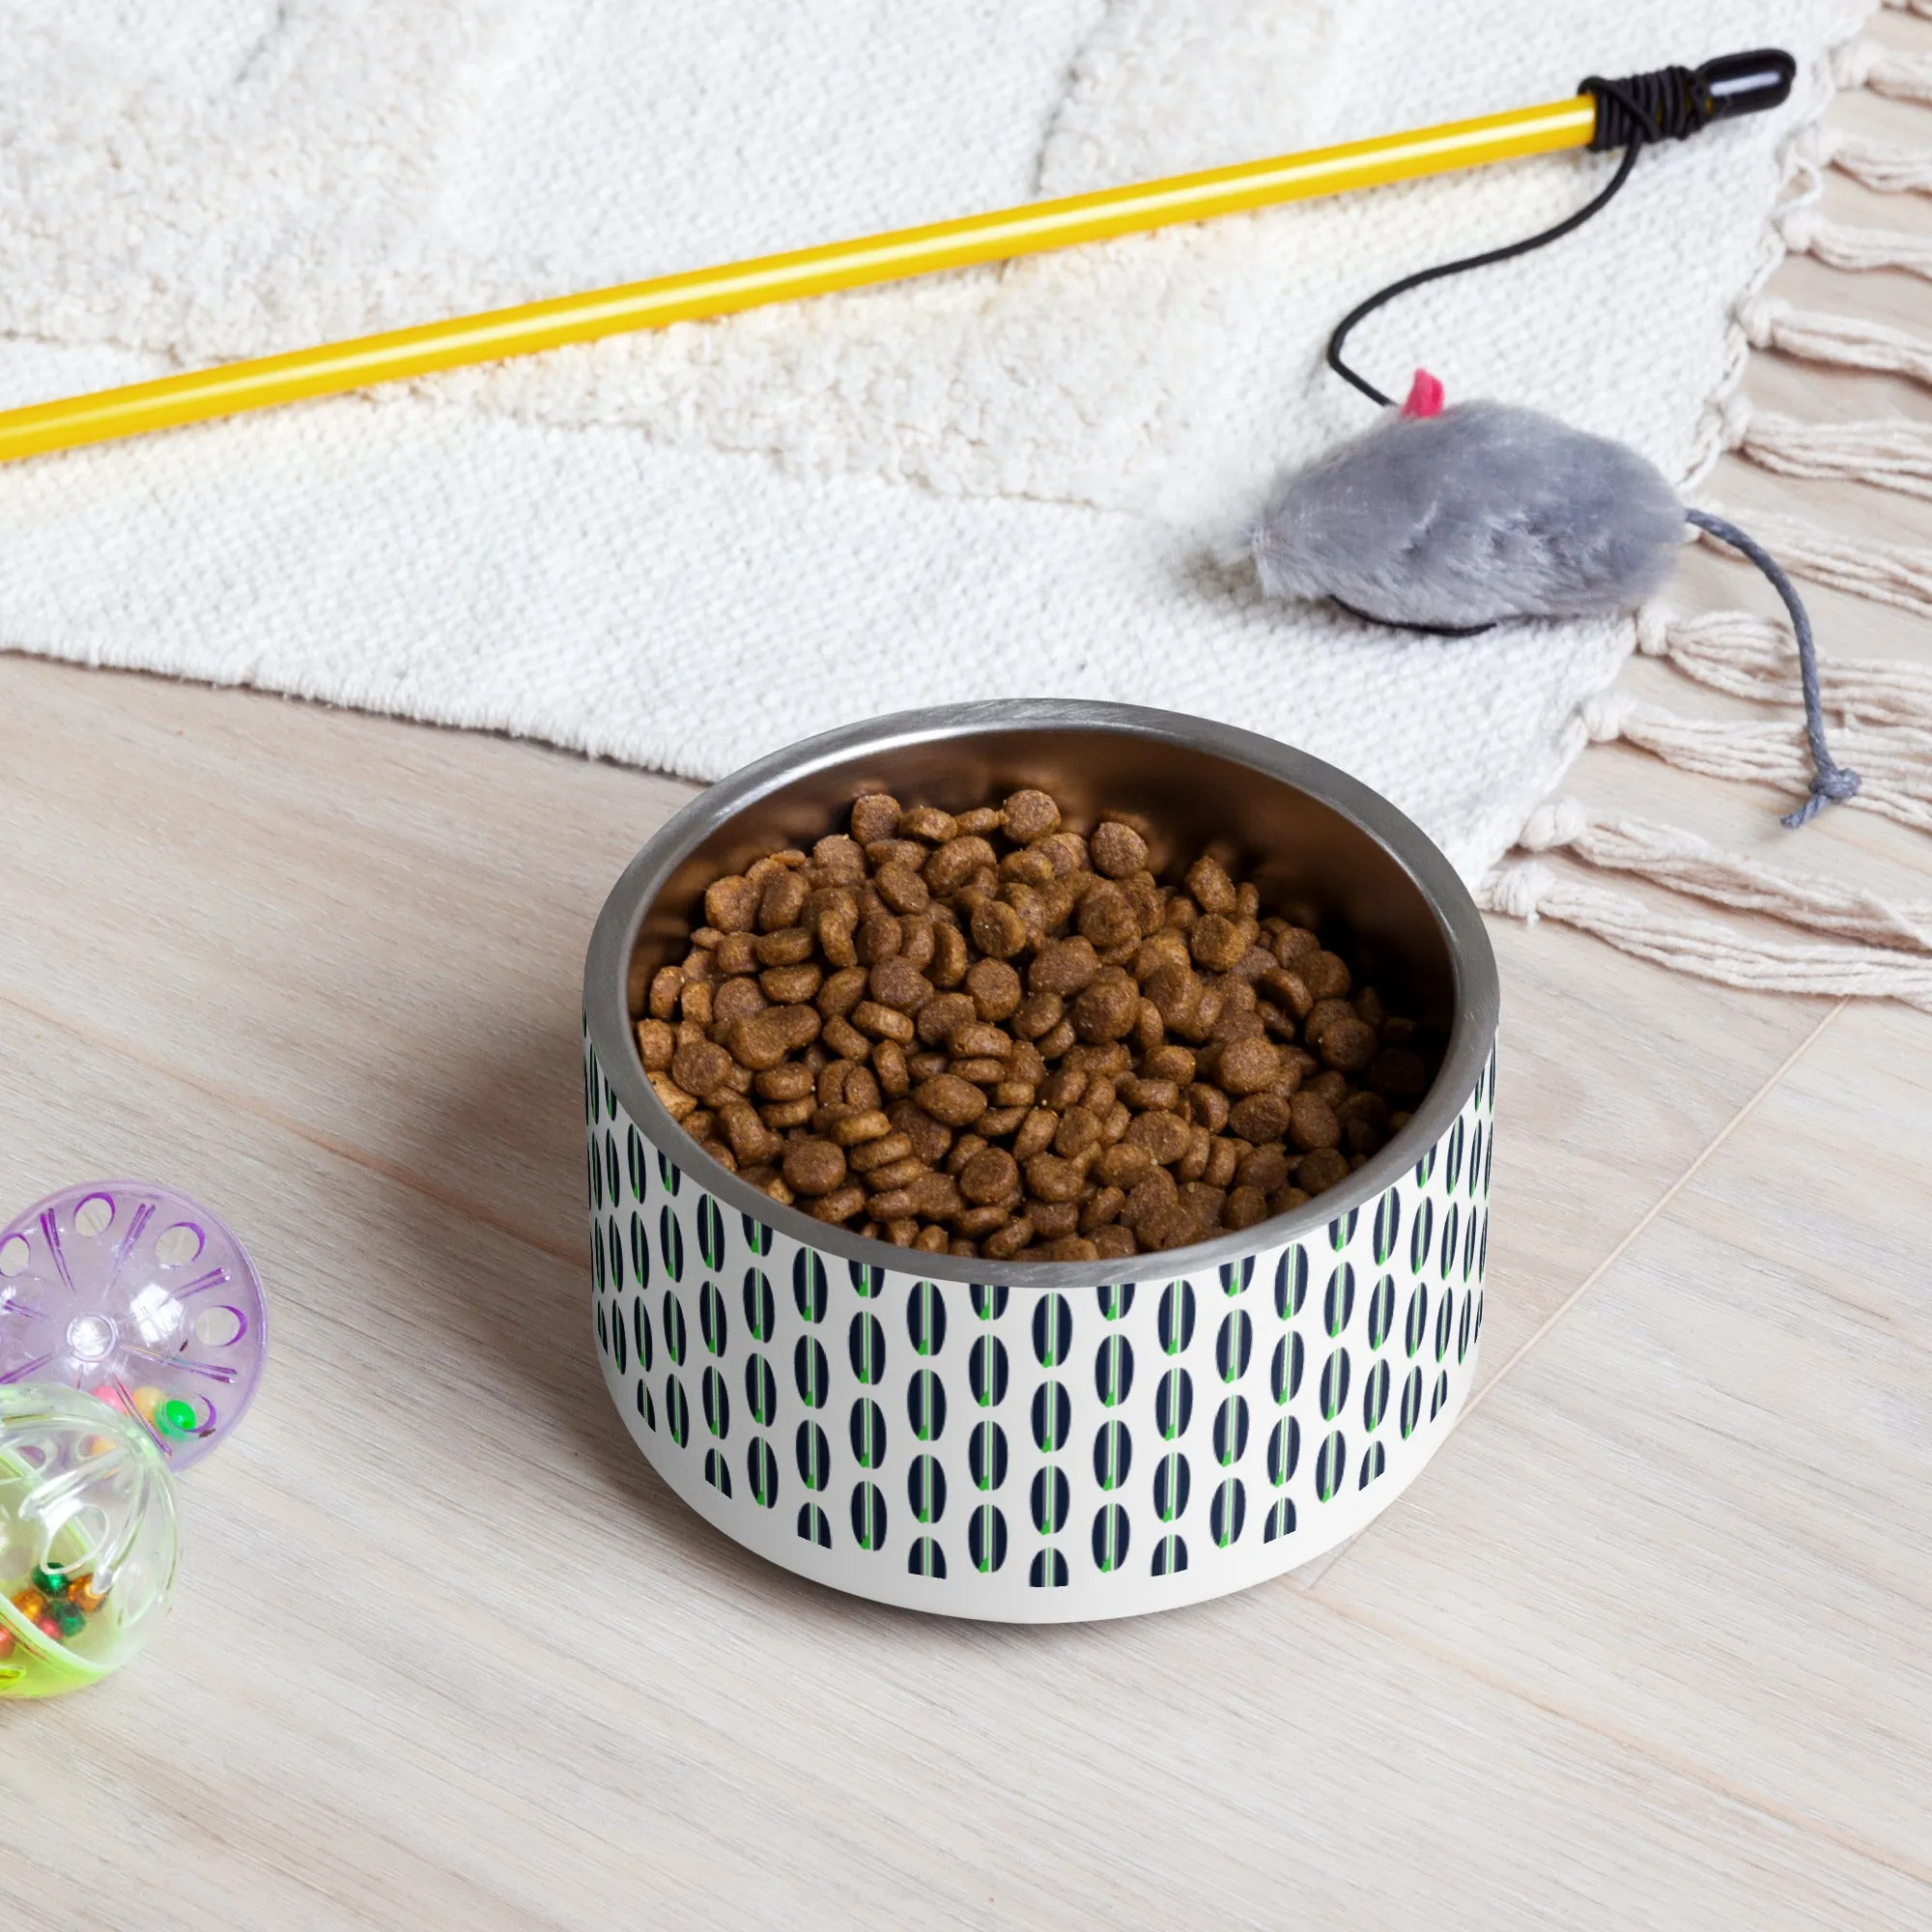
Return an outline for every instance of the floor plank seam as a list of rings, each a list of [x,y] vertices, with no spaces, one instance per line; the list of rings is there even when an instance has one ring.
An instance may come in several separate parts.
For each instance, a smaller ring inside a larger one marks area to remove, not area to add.
[[[1473,1390],[1451,1428],[1451,1435],[1464,1426],[1492,1391],[1499,1387],[1664,1212],[1787,1076],[1852,1001],[1842,997],[1816,1024],[1688,1166],[1681,1176],[1659,1197],[1605,1257],[1485,1383]],[[1311,1597],[1376,1527],[1372,1523],[1333,1554],[1305,1588]]]
[[[0,987],[0,1001],[43,1024],[58,1028],[92,1046],[108,1051],[220,1103],[230,1106],[361,1169],[377,1175],[449,1210],[461,1213],[552,1259],[587,1268],[588,1253],[553,1242],[500,1216],[481,1202],[437,1187],[408,1169],[158,1058],[105,1031],[47,1008],[13,990]]]
[[[1932,1868],[1893,1853],[1769,1796],[1735,1783],[1706,1766],[1643,1738],[1613,1727],[1533,1691],[1503,1675],[1483,1668],[1463,1656],[1417,1639],[1413,1631],[1356,1606],[1321,1598],[1312,1587],[1304,1596],[1350,1625],[1378,1635],[1560,1722],[1568,1724],[1679,1776],[1724,1802],[1741,1805],[1780,1826],[1825,1840],[1844,1852],[1932,1890]]]
[[[1483,1385],[1472,1392],[1455,1425],[1460,1428],[1632,1248],[1772,1094],[1851,1003],[1849,997],[1838,999],[1661,1196],[1593,1269]]]

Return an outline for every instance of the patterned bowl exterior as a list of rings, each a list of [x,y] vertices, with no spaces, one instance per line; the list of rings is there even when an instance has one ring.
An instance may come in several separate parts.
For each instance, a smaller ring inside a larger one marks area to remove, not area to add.
[[[1149,1255],[1137,1280],[1046,1289],[936,1280],[826,1252],[725,1206],[679,1163],[710,1166],[682,1133],[659,1146],[631,1119],[601,1068],[586,1027],[584,1070],[596,1340],[609,1389],[643,1455],[686,1503],[731,1538],[802,1576],[873,1600],[954,1615],[1026,1623],[1105,1618],[1178,1606],[1239,1589],[1309,1561],[1363,1527],[1409,1483],[1454,1423],[1471,1383],[1482,1322],[1494,1087],[1493,1044],[1448,1131],[1377,1197],[1321,1227],[1294,1216],[1300,1237],[1175,1277]]]

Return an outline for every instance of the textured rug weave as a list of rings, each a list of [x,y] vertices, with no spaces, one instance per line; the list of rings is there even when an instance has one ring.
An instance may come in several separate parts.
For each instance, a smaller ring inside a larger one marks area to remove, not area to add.
[[[668,331],[0,470],[0,643],[31,652],[268,688],[444,724],[494,727],[705,779],[817,728],[916,704],[1023,695],[1097,696],[1194,711],[1262,728],[1342,765],[1397,800],[1475,881],[1508,849],[1579,746],[1578,705],[1608,684],[1634,641],[1630,623],[1521,625],[1457,641],[1391,636],[1326,610],[1265,605],[1229,549],[1274,469],[1366,425],[1373,412],[1319,365],[1325,331],[1355,299],[1400,272],[1529,233],[1584,201],[1612,162],[1572,154]],[[1577,81],[1773,42],[1799,54],[1804,76],[1789,108],[1644,156],[1625,195],[1571,242],[1406,298],[1358,331],[1352,354],[1386,389],[1426,362],[1456,398],[1497,395],[1628,440],[1688,483],[1720,446],[1717,408],[1744,354],[1732,309],[1771,267],[1785,140],[1822,102],[1822,58],[1868,11],[1857,0],[1634,0],[1613,9],[1498,0],[917,0],[893,8],[711,0],[706,5],[183,0],[0,0],[0,402],[18,403],[206,362],[927,218],[1567,96]]]

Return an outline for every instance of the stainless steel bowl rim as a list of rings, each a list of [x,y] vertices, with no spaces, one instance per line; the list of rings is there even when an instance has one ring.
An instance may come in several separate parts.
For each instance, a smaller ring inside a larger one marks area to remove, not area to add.
[[[1289,1213],[1190,1247],[1127,1258],[1129,1272],[1198,1273],[1312,1235],[1377,1197],[1448,1132],[1482,1072],[1497,1028],[1499,988],[1493,952],[1473,898],[1441,851],[1390,801],[1342,771],[1293,747],[1229,724],[1150,708],[1092,700],[1028,699],[980,702],[897,713],[842,726],[766,755],[706,789],[667,822],[629,864],[602,908],[586,955],[583,1003],[589,1037],[605,1078],[652,1143],[724,1203],[810,1246],[848,1259],[935,1280],[967,1283],[989,1278],[986,1260],[931,1254],[864,1237],[773,1200],[705,1155],[658,1100],[636,1051],[627,1001],[630,957],[648,908],[687,854],[753,803],[807,775],[873,753],[979,734],[1035,729],[1110,731],[1206,752],[1240,763],[1305,792],[1350,819],[1382,847],[1413,881],[1439,925],[1455,979],[1455,1013],[1448,1049],[1435,1083],[1406,1127],[1348,1179]],[[992,1263],[1001,1282],[1020,1291],[1090,1286],[1102,1263]]]

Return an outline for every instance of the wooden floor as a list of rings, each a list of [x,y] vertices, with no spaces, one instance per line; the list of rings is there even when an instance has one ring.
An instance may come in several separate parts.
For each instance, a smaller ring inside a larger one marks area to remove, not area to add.
[[[273,1300],[274,1356],[247,1428],[184,1482],[185,1554],[175,1612],[147,1656],[110,1686],[48,1706],[0,1706],[0,1905],[19,1927],[926,1926],[1926,1927],[1932,1907],[1932,1015],[1734,993],[1658,972],[1560,928],[1494,924],[1506,1000],[1491,1280],[1480,1395],[1421,1481],[1350,1548],[1293,1578],[1213,1605],[1124,1625],[1025,1631],[948,1625],[836,1598],[739,1553],[677,1504],[638,1457],[605,1395],[587,1332],[577,1049],[580,961],[602,895],[686,787],[522,744],[0,656],[0,1178],[8,1211],[72,1179],[133,1172],[199,1193],[250,1242]],[[1927,898],[1925,841],[1848,810],[1779,845],[1771,793],[1683,779],[1631,751],[1586,756],[1577,791]],[[1863,490],[1783,485],[1728,465],[1709,495],[1932,543],[1932,505]],[[1924,396],[1876,378],[1830,379],[1758,357],[1752,393],[1818,418],[1931,413]],[[1925,283],[1793,265],[1779,291],[1931,330]],[[1900,613],[1819,593],[1820,633],[1838,655],[1926,651]],[[1759,601],[1748,578],[1702,555],[1686,562],[1684,601]],[[1879,134],[1927,139],[1913,112],[1860,99],[1833,113]],[[1837,182],[1830,205],[1848,220],[1927,222]],[[1637,671],[1682,709],[1709,704],[1668,673]],[[1889,18],[1889,38],[1932,46],[1932,26]]]

